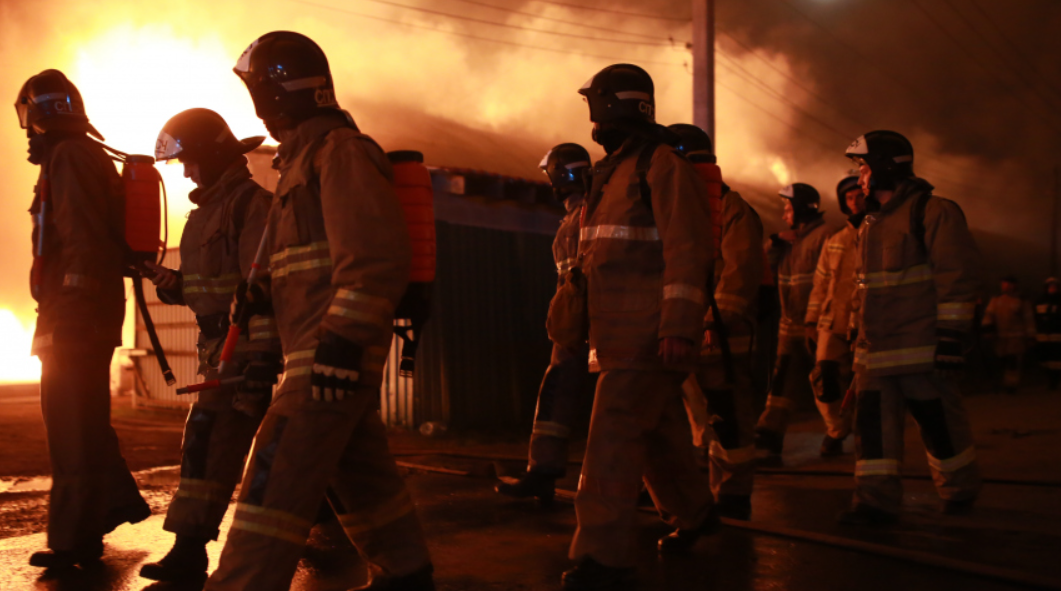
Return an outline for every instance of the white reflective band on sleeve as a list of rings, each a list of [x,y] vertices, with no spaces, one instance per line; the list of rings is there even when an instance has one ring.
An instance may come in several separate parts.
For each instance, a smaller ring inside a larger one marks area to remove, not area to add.
[[[930,453],[926,452],[927,460],[930,467],[936,471],[946,473],[951,473],[956,471],[969,465],[975,461],[976,455],[974,447],[970,447],[962,452],[948,459],[942,460],[933,457]]]
[[[281,83],[282,87],[289,92],[322,86],[326,83],[326,77],[322,76],[316,76],[314,77],[304,78]]]
[[[597,239],[612,239],[638,241],[659,241],[660,239],[657,227],[642,227],[611,225],[602,225],[581,228],[580,239],[583,241],[589,241]]]
[[[697,304],[703,304],[705,300],[705,294],[703,290],[693,286],[685,284],[669,284],[664,286],[663,291],[663,296],[664,300],[673,299],[683,299],[691,301]]]
[[[64,93],[49,93],[40,95],[33,98],[34,103],[40,103],[53,100],[57,100],[68,101],[68,96]]]
[[[899,475],[899,461],[895,459],[876,459],[874,460],[861,460],[856,462],[855,469],[855,476],[884,476]]]
[[[589,364],[595,364],[598,362],[597,353],[596,349],[590,349],[588,359]]]
[[[546,436],[558,438],[569,438],[571,429],[569,427],[560,423],[548,421],[535,421],[532,431],[532,435]]]
[[[577,261],[577,259],[573,257],[562,260],[557,263],[557,269],[559,274],[565,273],[571,269]]]
[[[652,101],[653,99],[651,95],[647,93],[639,91],[621,91],[615,93],[617,98],[621,100],[634,99],[648,101]]]

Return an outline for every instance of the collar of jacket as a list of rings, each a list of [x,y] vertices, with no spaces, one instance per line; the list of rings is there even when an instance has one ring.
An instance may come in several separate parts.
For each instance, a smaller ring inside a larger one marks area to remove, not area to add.
[[[796,231],[797,238],[803,238],[812,231],[825,223],[823,217],[820,217],[815,220],[806,223],[800,226]]]
[[[225,197],[231,195],[231,190],[252,176],[248,166],[248,161],[245,156],[241,156],[223,172],[220,178],[211,186],[205,189],[195,188],[189,195],[189,199],[199,207],[205,206],[218,199],[218,196]]]
[[[338,127],[349,125],[341,113],[324,113],[301,122],[298,126],[286,133],[277,151],[281,166],[286,164],[312,142],[319,137]]]
[[[858,229],[862,222],[865,218],[868,213],[864,211],[850,216],[849,216],[847,220],[848,225],[852,226],[854,229]]]
[[[901,182],[888,202],[882,205],[876,213],[879,216],[884,215],[896,209],[907,200],[914,196],[925,192],[931,193],[935,187],[920,177],[914,177]]]

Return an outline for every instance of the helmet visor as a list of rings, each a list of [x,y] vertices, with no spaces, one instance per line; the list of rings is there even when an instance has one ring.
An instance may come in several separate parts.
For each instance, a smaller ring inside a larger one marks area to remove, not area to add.
[[[169,161],[179,157],[183,149],[179,141],[175,138],[165,131],[161,131],[157,139],[155,149],[155,157],[156,161]]]

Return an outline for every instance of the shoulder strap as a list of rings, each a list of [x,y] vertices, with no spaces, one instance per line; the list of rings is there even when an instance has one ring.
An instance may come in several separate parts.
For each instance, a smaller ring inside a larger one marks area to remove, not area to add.
[[[641,199],[644,204],[650,213],[652,213],[651,188],[647,179],[647,175],[651,167],[652,158],[659,144],[655,143],[647,143],[641,150],[637,158],[635,166],[635,173],[637,177]]]
[[[910,210],[911,220],[910,222],[911,232],[914,236],[923,254],[927,253],[927,246],[925,243],[925,235],[926,231],[925,224],[925,211],[928,200],[932,197],[931,193],[926,192],[917,196]]]

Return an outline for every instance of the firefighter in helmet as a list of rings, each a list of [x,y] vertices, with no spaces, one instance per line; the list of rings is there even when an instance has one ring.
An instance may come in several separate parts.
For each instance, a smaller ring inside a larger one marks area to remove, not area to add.
[[[177,534],[174,546],[163,559],[142,566],[140,576],[159,581],[205,580],[208,561],[205,544],[218,538],[220,524],[242,471],[243,461],[267,407],[280,362],[279,340],[271,310],[259,306],[242,333],[233,362],[221,375],[218,365],[230,322],[230,303],[250,271],[260,243],[272,195],[252,179],[245,155],[263,142],[263,136],[237,140],[222,116],[208,109],[196,108],[178,113],[165,124],[157,139],[155,157],[159,161],[178,160],[197,187],[188,196],[196,208],[189,213],[180,242],[180,270],[171,270],[148,262],[160,300],[168,304],[188,306],[195,314],[198,327],[199,374],[208,380],[230,378],[243,374],[244,382],[201,392],[191,408],[185,428],[180,485],[168,509],[164,529]]]
[[[859,230],[858,300],[855,313],[858,330],[854,353],[856,402],[856,487],[852,507],[838,516],[842,523],[866,525],[896,522],[902,501],[900,466],[903,455],[903,429],[907,409],[918,424],[944,514],[968,512],[982,486],[969,419],[951,374],[964,368],[964,345],[972,329],[976,302],[981,293],[980,255],[958,204],[933,195],[933,186],[913,173],[914,147],[903,135],[892,131],[872,131],[856,139],[845,152],[860,168],[859,182],[867,198],[867,215]]]
[[[813,186],[803,183],[793,183],[783,188],[779,194],[784,203],[783,220],[791,229],[771,236],[768,244],[769,258],[776,268],[781,314],[779,326],[777,356],[766,407],[756,426],[756,447],[767,451],[764,464],[779,465],[788,424],[799,400],[812,395],[808,377],[815,364],[817,328],[805,324],[818,262],[823,246],[832,232],[825,223],[820,208],[820,195]],[[822,414],[828,417],[828,410]]]
[[[1030,342],[1034,342],[1035,334],[1035,322],[1031,304],[1020,294],[1018,279],[1011,275],[1002,278],[1000,282],[1000,295],[991,298],[984,312],[981,326],[982,336],[992,343],[995,355],[1003,367],[1002,385],[1005,392],[1015,393],[1020,384],[1024,355]]]
[[[831,457],[843,454],[843,442],[851,432],[853,415],[843,403],[852,379],[851,334],[851,312],[856,288],[855,267],[857,263],[857,233],[865,214],[865,198],[855,175],[849,175],[838,183],[836,191],[839,208],[847,216],[847,223],[838,231],[827,239],[819,258],[805,318],[806,328],[816,330],[816,362],[810,378],[816,404],[826,424],[826,432],[820,448],[821,457]]]
[[[271,298],[285,359],[282,379],[259,429],[243,479],[234,520],[218,565],[206,584],[206,590],[288,590],[320,503],[327,497],[350,539],[369,563],[371,580],[364,589],[434,590],[430,554],[411,498],[388,447],[385,430],[377,409],[384,368],[391,343],[394,310],[408,283],[412,254],[402,210],[392,186],[393,171],[383,151],[369,136],[362,134],[347,113],[339,109],[327,58],[319,45],[301,34],[281,31],[265,34],[247,47],[234,69],[249,91],[257,113],[279,145],[277,156],[280,178],[266,228],[270,274],[268,290],[248,292],[248,299]]]
[[[46,70],[28,79],[19,92],[15,104],[20,124],[29,139],[29,161],[41,167],[32,207],[34,260],[30,289],[39,306],[32,351],[42,362],[41,403],[48,440],[52,474],[46,550],[32,554],[30,565],[46,568],[85,566],[98,561],[103,552],[102,537],[123,523],[137,523],[151,515],[121,454],[118,439],[110,423],[110,365],[114,348],[120,345],[125,308],[122,182],[110,158],[92,137],[104,139],[89,121],[81,95],[73,83],[59,70]]]
[[[586,317],[574,312],[566,322],[577,330],[588,318],[589,362],[591,371],[600,372],[578,493],[575,502],[578,525],[569,553],[578,564],[562,576],[565,590],[600,589],[623,584],[632,577],[633,520],[642,479],[673,532],[659,541],[660,552],[683,552],[718,525],[708,477],[698,469],[682,397],[682,384],[695,367],[706,309],[708,272],[713,259],[710,216],[705,195],[707,189],[692,165],[667,144],[674,135],[655,122],[654,86],[648,73],[633,64],[616,64],[599,71],[579,91],[588,103],[594,138],[609,154],[592,168],[580,238],[578,265],[564,279],[578,280],[584,289],[563,293],[588,296]]]
[[[694,125],[676,124],[668,127],[680,138],[674,147],[694,165],[708,187],[707,199],[712,217],[712,249],[716,255],[711,283],[714,303],[707,312],[699,365],[693,379],[684,385],[685,402],[701,458],[708,462],[712,488],[720,516],[746,520],[750,518],[752,489],[755,466],[753,392],[751,380],[751,344],[756,322],[756,307],[763,271],[763,260],[760,249],[763,239],[763,228],[759,216],[737,192],[730,189],[723,181],[708,134]]]
[[[541,502],[547,504],[554,498],[556,480],[566,474],[568,441],[573,421],[580,407],[582,395],[587,386],[588,370],[587,363],[588,349],[583,342],[576,350],[569,350],[554,342],[551,360],[541,385],[530,444],[527,472],[515,483],[501,482],[494,488],[498,493],[518,498],[535,497]],[[582,146],[572,143],[563,143],[552,148],[541,161],[540,167],[548,178],[556,196],[562,201],[567,212],[562,220],[553,244],[553,252],[559,282],[576,262],[579,242],[579,222],[586,191],[584,174],[591,165],[590,155]]]

